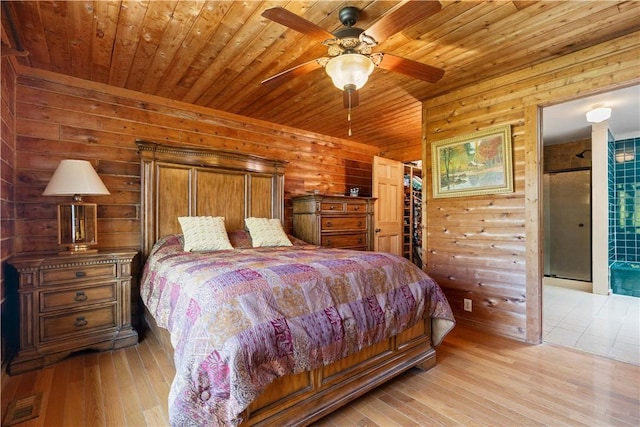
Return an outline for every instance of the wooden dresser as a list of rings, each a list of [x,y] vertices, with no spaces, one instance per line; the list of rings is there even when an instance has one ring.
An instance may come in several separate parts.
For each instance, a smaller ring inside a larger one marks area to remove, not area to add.
[[[331,247],[364,250],[373,250],[374,245],[373,234],[373,211],[375,198],[365,197],[331,196],[313,195],[292,197],[293,205],[293,235],[312,244]]]
[[[131,323],[131,297],[132,263],[138,251],[101,251],[97,253],[81,255],[21,255],[10,259],[9,264],[17,270],[18,284],[19,350],[9,364],[9,373],[14,374],[42,367],[58,361],[75,351],[86,349],[109,350],[137,344],[138,335]]]

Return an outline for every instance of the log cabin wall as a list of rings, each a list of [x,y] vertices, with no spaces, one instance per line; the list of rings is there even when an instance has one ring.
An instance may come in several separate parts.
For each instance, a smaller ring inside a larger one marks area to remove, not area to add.
[[[542,63],[529,69],[474,84],[463,89],[424,102],[424,177],[425,221],[423,227],[426,269],[442,286],[453,307],[458,320],[518,339],[536,342],[540,326],[540,281],[541,267],[538,220],[541,175],[539,147],[537,141],[538,106],[544,106],[638,83],[640,79],[640,33],[636,33]],[[433,199],[431,157],[431,144],[440,140],[506,124],[511,125],[513,148],[514,192],[509,194],[439,199]],[[463,298],[470,298],[473,302],[473,312],[463,311]]]
[[[6,269],[6,259],[15,254],[57,250],[56,205],[65,198],[41,196],[59,161],[68,158],[86,159],[92,163],[110,192],[110,196],[88,197],[84,199],[98,204],[98,248],[141,248],[140,164],[135,142],[137,138],[155,142],[210,147],[223,150],[243,152],[288,162],[285,172],[285,226],[291,232],[292,222],[290,197],[317,189],[322,193],[347,194],[349,187],[359,187],[364,195],[371,195],[371,168],[373,156],[379,152],[377,148],[220,112],[205,108],[51,73],[17,66],[15,75],[6,75],[3,66],[2,213],[2,269]],[[132,317],[136,326],[139,312],[137,283],[132,288]],[[3,327],[12,325],[15,330],[15,322],[2,322]],[[4,196],[5,190],[10,194],[15,191],[14,199]],[[10,280],[2,284],[3,293]],[[3,340],[7,335],[3,329]]]
[[[62,199],[58,197],[43,197],[42,192],[61,159],[76,158],[90,160],[112,195],[84,198],[98,204],[98,247],[140,247],[140,169],[135,138],[156,142],[209,147],[287,161],[285,180],[285,217],[291,230],[290,197],[317,189],[322,192],[346,194],[350,186],[360,187],[365,194],[371,194],[371,164],[377,148],[279,126],[205,108],[46,72],[19,68],[17,83],[16,162],[16,220],[15,253],[55,250],[57,246],[56,205]]]
[[[7,342],[6,338],[11,324],[11,314],[15,309],[13,301],[7,299],[6,285],[8,281],[6,277],[5,262],[13,253],[15,221],[14,214],[14,176],[15,132],[15,98],[16,76],[11,61],[4,57],[0,63],[1,68],[0,91],[1,113],[0,150],[1,154],[0,163],[0,261],[3,265],[0,269],[0,312],[2,316],[0,323],[2,327],[1,340],[0,363],[5,364],[7,352]]]

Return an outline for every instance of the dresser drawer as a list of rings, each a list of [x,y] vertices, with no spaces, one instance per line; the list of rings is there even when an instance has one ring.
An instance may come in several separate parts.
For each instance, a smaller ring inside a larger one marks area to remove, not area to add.
[[[41,275],[42,273],[41,283],[45,286],[65,281],[76,280],[102,278],[113,278],[117,277],[117,267],[116,263],[105,263],[107,264],[78,266],[70,268],[62,268],[47,270],[42,270]]]
[[[115,328],[118,326],[117,321],[117,304],[111,304],[105,306],[92,309],[72,312],[66,311],[62,314],[40,317],[40,340],[43,342],[53,340],[67,336],[110,328]]]
[[[361,233],[353,234],[329,235],[323,235],[321,245],[324,246],[336,248],[359,248],[366,249],[367,241],[365,232]]]
[[[79,307],[90,304],[114,302],[117,300],[117,282],[111,282],[95,286],[70,289],[44,291],[40,293],[40,312],[47,312],[59,309]]]
[[[338,213],[346,212],[346,204],[342,201],[324,201],[320,203],[320,209],[323,213],[327,213],[331,212]]]
[[[366,203],[358,202],[347,202],[346,207],[346,211],[350,213],[363,213],[363,214],[367,212],[367,205]]]
[[[323,217],[321,220],[321,231],[346,230],[365,230],[367,225],[366,218],[365,216],[354,216],[350,217]]]

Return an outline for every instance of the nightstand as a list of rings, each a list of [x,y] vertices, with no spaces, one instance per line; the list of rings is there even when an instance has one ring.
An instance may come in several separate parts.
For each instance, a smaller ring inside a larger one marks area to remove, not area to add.
[[[18,274],[19,328],[19,350],[9,364],[9,374],[15,374],[42,367],[57,362],[73,352],[85,349],[107,350],[120,348],[137,344],[138,335],[131,323],[131,297],[132,263],[138,251],[116,250],[82,255],[22,255],[11,258],[8,263],[16,269]]]

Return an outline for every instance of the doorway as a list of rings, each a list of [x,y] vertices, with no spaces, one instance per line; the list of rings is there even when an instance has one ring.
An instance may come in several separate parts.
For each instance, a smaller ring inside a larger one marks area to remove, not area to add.
[[[542,319],[542,341],[561,345],[631,363],[638,364],[638,324],[640,309],[640,300],[599,292],[594,293],[596,282],[601,283],[599,271],[607,268],[608,262],[607,252],[610,248],[607,240],[602,240],[602,233],[611,233],[609,217],[600,215],[603,208],[607,208],[607,179],[603,179],[603,170],[611,157],[610,144],[601,138],[604,129],[615,127],[614,118],[620,120],[621,113],[637,111],[638,97],[634,96],[631,105],[624,108],[619,103],[609,124],[614,126],[589,126],[591,137],[585,142],[586,136],[570,139],[565,137],[563,141],[581,141],[585,146],[568,149],[560,164],[551,169],[554,173],[543,173],[540,187],[542,239],[538,246],[542,251],[540,271],[543,275],[540,299]],[[555,107],[568,111],[587,110],[578,107],[579,103],[589,106],[597,103],[596,98],[612,97],[617,100],[622,99],[619,90],[569,102],[558,106],[546,107],[542,111],[542,133],[545,133],[546,123],[553,121],[559,128],[568,122]],[[555,160],[547,157],[547,145],[541,160],[547,172],[548,161]],[[589,288],[574,288],[566,283],[589,283]],[[588,157],[592,168],[585,165],[574,165]],[[594,249],[605,252],[604,256],[592,256]],[[619,139],[625,139],[626,135],[622,132],[613,134]],[[638,128],[629,129],[630,135],[638,135]],[[622,122],[636,125],[637,119]],[[566,145],[561,141],[555,141],[553,145]],[[548,145],[549,141],[543,136],[544,143]],[[551,217],[559,213],[560,218]],[[637,94],[636,88],[631,94]]]

